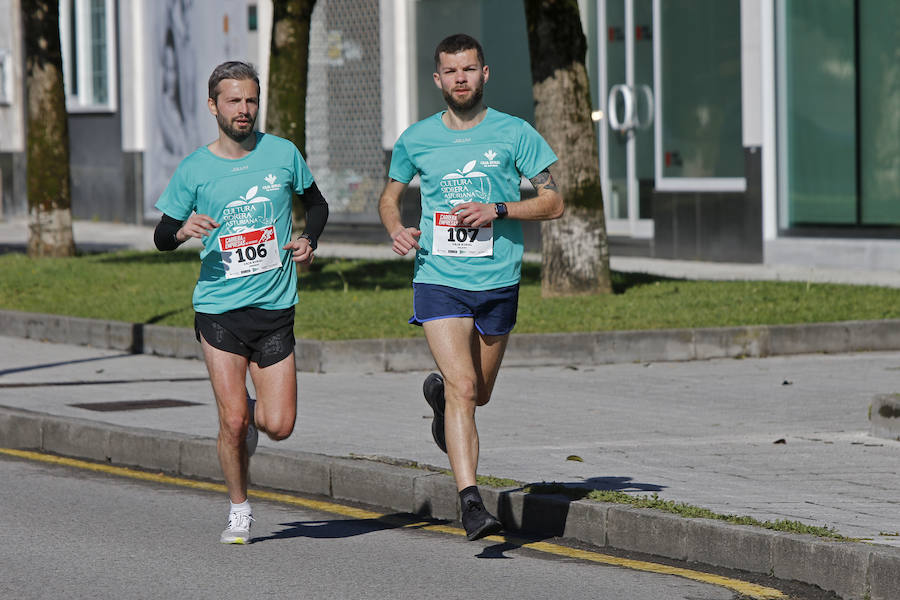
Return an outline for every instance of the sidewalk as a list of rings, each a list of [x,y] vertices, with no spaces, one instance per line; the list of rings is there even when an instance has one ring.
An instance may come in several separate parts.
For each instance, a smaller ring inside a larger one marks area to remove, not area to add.
[[[900,442],[870,437],[867,410],[874,395],[899,391],[900,352],[811,355],[755,359],[503,369],[491,404],[479,410],[481,473],[532,483],[545,481],[663,498],[763,520],[798,520],[876,543],[838,543],[638,509],[503,490],[485,495],[508,524],[548,535],[564,535],[590,543],[797,579],[858,599],[867,585],[873,598],[895,598],[900,585],[900,482],[896,467]],[[215,408],[202,362],[0,336],[0,446],[33,448],[91,459],[217,479]],[[404,466],[409,463],[447,468],[446,458],[431,441],[428,409],[420,393],[425,371],[401,373],[301,374],[299,419],[294,436],[279,444],[263,439],[251,470],[252,483],[374,504],[396,511],[415,511],[456,520],[455,491],[450,477]],[[173,400],[186,405],[129,410],[129,403]]]

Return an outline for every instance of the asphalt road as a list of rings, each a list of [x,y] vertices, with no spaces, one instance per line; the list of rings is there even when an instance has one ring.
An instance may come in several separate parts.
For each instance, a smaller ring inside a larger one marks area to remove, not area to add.
[[[738,597],[732,590],[675,576],[643,572],[547,555],[490,540],[470,542],[459,536],[304,509],[273,502],[254,500],[254,543],[249,546],[225,546],[217,543],[227,507],[221,494],[150,482],[142,482],[60,466],[42,464],[0,456],[0,527],[4,542],[0,547],[0,596],[23,600],[42,598],[385,598],[599,598],[721,600]]]

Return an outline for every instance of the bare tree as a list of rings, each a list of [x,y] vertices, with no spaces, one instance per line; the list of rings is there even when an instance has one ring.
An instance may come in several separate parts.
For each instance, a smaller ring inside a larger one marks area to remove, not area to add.
[[[27,190],[29,213],[29,229],[28,254],[33,257],[48,256],[72,256],[75,250],[72,229],[68,125],[63,81],[59,31],[59,3],[55,0],[22,0],[21,6],[24,27],[26,70],[27,118]]]
[[[577,0],[525,0],[535,108],[536,127],[558,155],[559,161],[551,170],[566,202],[566,215],[559,220],[542,222],[542,295],[547,296],[605,293],[612,292],[609,268],[609,255],[603,207],[595,127],[590,117],[591,110],[590,91],[585,62],[587,43],[582,28]]]

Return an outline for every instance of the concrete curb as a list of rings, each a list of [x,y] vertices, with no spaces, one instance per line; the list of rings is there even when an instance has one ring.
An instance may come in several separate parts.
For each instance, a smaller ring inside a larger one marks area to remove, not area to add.
[[[768,575],[814,585],[848,599],[891,600],[900,586],[900,549],[850,542],[838,542],[703,519],[690,519],[654,510],[572,499],[559,495],[525,494],[520,489],[482,489],[485,505],[499,516],[509,530],[544,536],[561,536],[598,546]],[[299,452],[260,449],[252,460],[251,484],[375,505],[386,510],[456,521],[460,520],[452,477],[419,469],[361,460]],[[43,451],[102,462],[162,471],[183,476],[221,480],[214,439],[111,425],[74,418],[66,418],[0,406],[0,446]]]
[[[701,360],[717,358],[761,357],[794,354],[900,350],[900,319],[873,321],[851,321],[809,324],[544,334],[512,334],[504,359],[505,366],[536,366]],[[81,345],[178,358],[203,358],[192,329],[0,310],[0,334],[44,341]],[[435,368],[424,338],[338,341],[297,340],[295,351],[297,370],[305,372],[368,372],[426,370]]]

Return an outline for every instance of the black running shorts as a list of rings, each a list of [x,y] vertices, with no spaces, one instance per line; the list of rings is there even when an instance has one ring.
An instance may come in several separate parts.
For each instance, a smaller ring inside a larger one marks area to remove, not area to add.
[[[293,352],[295,344],[294,331],[295,308],[272,310],[247,307],[219,314],[195,313],[195,330],[198,342],[202,336],[211,346],[221,350],[246,357],[262,368],[278,363]]]

